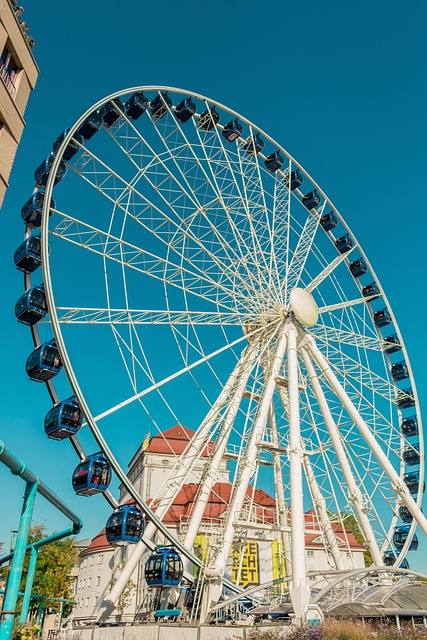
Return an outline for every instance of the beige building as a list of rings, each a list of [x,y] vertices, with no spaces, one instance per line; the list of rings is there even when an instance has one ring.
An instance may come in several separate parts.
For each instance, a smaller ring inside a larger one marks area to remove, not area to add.
[[[0,0],[0,147],[0,208],[7,188],[16,152],[25,124],[24,115],[30,93],[36,84],[39,71],[32,54],[32,48],[34,41],[28,33],[28,25],[24,22],[22,14],[22,7],[16,5],[16,0]]]

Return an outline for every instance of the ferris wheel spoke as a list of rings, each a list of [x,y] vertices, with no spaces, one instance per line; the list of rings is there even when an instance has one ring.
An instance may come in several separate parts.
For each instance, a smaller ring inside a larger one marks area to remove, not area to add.
[[[256,337],[263,328],[258,328],[248,334],[243,336],[208,354],[196,361],[180,369],[180,370],[156,383],[109,409],[98,415],[94,420],[98,421],[108,416],[122,408],[134,402],[138,399],[165,385],[195,368],[203,364],[209,360],[234,347],[240,344],[248,339]],[[271,325],[274,326],[282,321],[280,319]]]
[[[231,326],[240,326],[244,322],[250,320],[251,316],[247,314],[242,314],[222,312],[182,311],[121,309],[109,308],[94,308],[56,307],[60,324],[102,324],[115,325],[119,324],[130,325],[185,325],[189,324],[198,325]]]
[[[269,285],[257,258],[256,248],[253,244],[254,236],[250,234],[250,243],[246,242],[236,224],[236,220],[249,218],[248,205],[241,192],[234,172],[231,167],[230,161],[219,133],[219,129],[215,128],[213,132],[205,133],[205,141],[201,136],[199,129],[195,127],[196,132],[206,165],[211,175],[211,181],[221,203],[221,208],[218,212],[219,217],[226,220],[233,237],[233,242],[237,243],[241,259],[245,265],[250,265],[256,272],[257,289],[261,290]],[[209,103],[205,107],[210,111]],[[226,236],[224,241],[229,242]]]
[[[93,226],[82,222],[55,209],[55,213],[63,217],[59,224],[51,230],[50,234],[95,253],[107,259],[144,274],[209,302],[215,301],[215,303],[228,308],[227,304],[234,300],[236,303],[238,294],[227,288],[193,265],[197,270],[193,271],[185,265],[181,266],[165,258],[138,247]],[[186,277],[185,286],[182,282],[183,273]],[[218,296],[218,292],[222,294],[222,299]],[[168,273],[167,278],[164,272]]]
[[[210,197],[211,202],[217,201],[220,206],[216,212],[211,204],[211,217],[225,215],[228,222],[228,228],[233,234],[232,244],[225,236],[221,236],[217,228],[222,228],[221,224],[214,223],[206,214],[206,207],[203,202],[199,205],[198,210],[204,221],[208,223],[211,230],[218,240],[222,250],[232,251],[236,260],[246,271],[247,278],[254,280],[252,272],[248,267],[246,256],[242,252],[241,247],[245,246],[245,242],[238,229],[232,216],[229,212],[230,206],[224,202],[223,192],[215,181],[210,179],[199,157],[194,151],[193,146],[189,142],[181,126],[176,120],[172,111],[168,106],[169,118],[173,121],[173,125],[162,122],[158,123],[152,119],[153,126],[183,180],[188,184],[187,177],[181,165],[178,160],[183,161],[186,165],[190,165],[186,172],[191,175],[191,160],[196,168],[195,184],[193,190],[196,194],[198,188],[199,199],[203,195],[203,191],[200,187],[200,175],[203,176],[210,193],[215,194],[215,198]],[[178,145],[174,136],[164,135],[161,129],[172,128],[182,139],[183,143]],[[244,204],[244,200],[240,197],[240,201]],[[208,165],[212,173],[212,166]]]
[[[140,177],[144,177],[148,183],[164,200],[165,204],[171,208],[182,220],[183,226],[187,234],[191,234],[191,239],[200,247],[200,237],[206,235],[206,229],[198,222],[198,228],[192,231],[196,221],[203,220],[206,227],[212,234],[209,253],[221,261],[225,259],[230,263],[239,256],[229,243],[225,244],[219,232],[208,215],[210,209],[214,209],[219,200],[219,196],[214,192],[214,196],[199,194],[188,181],[186,174],[178,161],[182,159],[176,149],[171,149],[164,138],[160,136],[164,144],[167,153],[164,159],[154,151],[145,139],[136,129],[130,121],[126,119],[128,124],[139,136],[140,144],[153,155],[153,160],[142,171],[126,149],[110,130],[111,136],[140,173]],[[182,131],[181,127],[176,126],[183,136],[185,143],[179,150],[192,149]],[[166,163],[168,159],[172,160],[181,180],[169,168]],[[225,256],[214,252],[215,245],[221,248],[221,253],[225,253]],[[193,151],[192,159],[197,161],[198,168],[200,168],[200,163]],[[184,159],[188,165],[190,159],[187,154]],[[170,186],[171,182],[176,186],[173,190]],[[160,135],[158,127],[154,122],[155,128]],[[173,200],[167,197],[173,195]],[[206,244],[203,249],[207,251]],[[199,201],[202,196],[204,201]],[[174,240],[170,243],[173,247]],[[190,205],[186,204],[189,200]]]
[[[351,300],[345,300],[336,304],[322,307],[318,309],[319,316],[320,315],[334,311],[348,308],[353,307],[364,304],[372,299],[375,299],[376,296],[372,296],[370,297],[364,297]]]
[[[382,565],[382,559],[371,524],[364,509],[363,498],[356,482],[348,459],[345,453],[341,437],[325,396],[310,356],[308,351],[305,347],[301,349],[301,354],[310,379],[311,384],[321,411],[340,466],[343,473],[348,490],[348,498],[355,511],[363,534],[366,542],[369,546],[375,565]]]
[[[296,248],[293,253],[289,268],[287,283],[288,290],[287,293],[288,297],[291,290],[298,285],[314,240],[316,234],[319,226],[320,218],[323,212],[326,202],[325,200],[319,213],[311,213],[307,216],[305,224],[297,244]]]
[[[345,344],[360,349],[365,349],[382,352],[383,344],[383,340],[377,337],[373,337],[352,331],[341,329],[336,327],[318,323],[315,327],[310,328],[310,332],[321,342],[326,345],[331,342],[340,344],[341,345]]]
[[[171,243],[174,234],[182,235],[188,238],[190,242],[194,242],[194,251],[197,255],[192,257],[193,264],[200,262],[201,266],[206,270],[206,258],[211,260],[226,278],[230,280],[230,291],[232,291],[236,279],[241,284],[243,290],[253,288],[252,278],[244,279],[238,268],[230,261],[226,263],[212,251],[197,237],[191,231],[182,228],[182,221],[178,214],[159,191],[154,187],[155,192],[164,200],[172,214],[172,218],[134,187],[135,185],[127,182],[95,155],[87,153],[91,161],[89,169],[89,161],[84,162],[80,158],[80,164],[77,163],[71,167],[81,177],[114,204],[120,208],[125,214],[134,220],[150,233],[155,235],[166,247],[177,255],[177,250]],[[120,202],[130,190],[134,198],[126,207]],[[223,245],[218,242],[217,245],[223,249]],[[101,169],[95,169],[99,163]]]
[[[356,248],[355,244],[350,250],[343,254],[340,254],[325,267],[322,272],[317,275],[305,288],[310,294],[313,291],[328,277],[334,272],[338,265],[347,260],[350,253]],[[366,301],[365,297],[362,301]],[[329,308],[324,308],[327,310]]]

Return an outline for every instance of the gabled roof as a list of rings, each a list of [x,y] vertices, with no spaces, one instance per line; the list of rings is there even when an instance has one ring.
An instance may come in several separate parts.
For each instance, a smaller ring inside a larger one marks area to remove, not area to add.
[[[189,443],[195,436],[196,432],[179,424],[163,432],[152,437],[146,450],[149,453],[172,454],[179,455],[183,453],[187,447]],[[205,457],[209,455],[212,451],[214,443],[209,440],[202,454]]]

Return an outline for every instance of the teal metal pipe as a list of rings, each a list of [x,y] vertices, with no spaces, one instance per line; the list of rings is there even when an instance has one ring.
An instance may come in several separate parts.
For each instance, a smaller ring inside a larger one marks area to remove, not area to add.
[[[0,461],[8,467],[14,475],[20,476],[26,483],[38,483],[37,492],[51,503],[79,528],[74,533],[78,533],[82,526],[82,521],[49,487],[39,480],[37,476],[32,471],[28,469],[25,463],[17,458],[6,450],[6,446],[4,442],[0,440]]]
[[[31,553],[30,560],[25,588],[20,617],[19,618],[19,623],[26,623],[27,621],[28,614],[31,597],[31,594],[34,577],[36,566],[38,554],[38,549],[33,546],[31,549]]]
[[[53,534],[50,536],[42,539],[32,544],[27,546],[27,551],[31,550],[31,555],[25,588],[25,592],[19,622],[26,622],[28,614],[33,583],[37,559],[38,551],[41,547],[69,536],[75,534],[75,527],[73,526],[72,528]],[[0,560],[5,560],[5,557]]]
[[[15,609],[18,597],[20,583],[28,539],[35,499],[37,492],[37,482],[28,482],[26,486],[17,539],[9,575],[7,591],[4,598],[3,607],[4,617],[0,632],[0,640],[9,640],[11,635],[12,627],[15,614]]]
[[[82,522],[78,528],[74,525],[70,528],[60,532],[55,533],[47,537],[37,541],[31,544],[27,545],[26,551],[30,551],[34,547],[37,549],[45,545],[62,539],[69,536],[78,534],[82,527]],[[13,558],[14,552],[0,558],[0,566],[5,563],[9,561]]]

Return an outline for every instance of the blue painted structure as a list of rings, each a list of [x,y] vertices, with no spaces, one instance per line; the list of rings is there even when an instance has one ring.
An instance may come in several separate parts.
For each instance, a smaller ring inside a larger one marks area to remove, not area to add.
[[[401,430],[404,435],[409,437],[414,436],[419,434],[418,425],[418,421],[416,415],[404,418],[401,423]]]
[[[216,111],[215,106],[212,106],[201,114],[199,120],[199,127],[206,131],[210,131],[215,125],[219,123],[220,119],[220,114]]]
[[[116,546],[125,545],[129,543],[136,543],[141,539],[145,528],[145,522],[142,513],[134,503],[130,505],[121,505],[109,518],[106,524],[106,538],[111,545]]]
[[[41,241],[39,235],[32,234],[22,243],[19,246],[14,253],[14,261],[17,269],[24,272],[31,273],[35,271],[41,264]]]
[[[75,492],[79,495],[88,496],[105,491],[108,487],[111,481],[111,468],[104,455],[101,452],[87,456],[85,460],[81,461],[74,471],[72,477],[72,485]]]
[[[82,136],[84,140],[88,140],[93,137],[101,127],[103,123],[102,119],[98,112],[96,111],[87,117],[85,121],[80,126],[76,134]]]
[[[18,300],[15,305],[15,314],[19,322],[31,326],[35,324],[48,313],[46,297],[43,284],[38,286],[34,286],[27,290]]]
[[[173,546],[157,546],[154,553],[148,559],[145,566],[145,578],[148,586],[178,586],[183,576],[183,563],[181,558]]]
[[[26,202],[21,209],[21,216],[26,225],[32,228],[38,228],[41,226],[42,216],[42,211],[45,191],[44,188],[38,188]],[[51,198],[50,205],[50,209],[54,209],[56,205],[53,198]]]
[[[47,414],[44,420],[44,429],[47,436],[52,439],[57,440],[62,440],[70,437],[76,434],[82,425],[83,417],[82,413],[74,397],[73,396],[53,406]]]
[[[402,525],[395,528],[393,536],[393,543],[398,550],[403,547],[409,535],[410,525]],[[408,550],[416,550],[418,547],[418,539],[416,535],[414,535],[408,548]]]
[[[23,461],[18,459],[6,450],[4,442],[0,440],[0,461],[10,469],[13,474],[24,480],[26,486],[15,548],[13,553],[0,559],[0,564],[11,560],[8,583],[3,603],[3,617],[0,632],[0,640],[9,640],[11,635],[17,601],[19,593],[19,586],[22,575],[24,560],[27,549],[28,537],[36,494],[38,493],[44,497],[68,518],[73,522],[73,526],[68,530],[59,534],[55,534],[44,541],[44,545],[61,536],[78,534],[82,527],[82,520],[67,507],[64,502],[41,481],[26,465]],[[33,576],[28,575],[26,580],[32,583]],[[34,559],[32,565],[35,570]]]
[[[315,188],[314,190],[304,195],[302,199],[302,203],[308,210],[312,210],[313,209],[320,204],[321,199]]]
[[[59,351],[54,340],[44,343],[35,349],[28,357],[26,363],[26,371],[31,380],[42,382],[46,382],[58,374],[62,367],[62,363],[60,358]]]
[[[123,104],[119,98],[114,98],[113,100],[109,101],[100,109],[99,114],[103,121],[104,126],[107,128],[111,128],[122,116],[125,109],[125,105]]]
[[[256,133],[253,137],[251,136],[247,139],[243,146],[246,153],[251,156],[259,153],[263,148],[265,143],[259,133]]]
[[[375,312],[374,312],[373,316],[374,324],[378,327],[380,328],[385,326],[391,323],[392,319],[390,314],[387,308],[384,308]]]
[[[34,176],[35,181],[38,186],[46,186],[55,157],[55,153],[50,153],[44,161],[39,165],[35,171]],[[67,168],[64,162],[61,160],[58,167],[55,177],[54,185],[56,185],[66,174]]]
[[[349,235],[350,234],[346,234],[335,240],[335,245],[339,253],[343,254],[349,251],[353,246],[353,241]]]
[[[84,139],[82,135],[75,134],[66,147],[63,153],[62,158],[63,160],[68,161],[72,159],[80,150],[79,144],[83,144]],[[58,137],[53,144],[52,149],[53,153],[56,154],[59,148],[70,131],[70,128],[66,128]]]
[[[132,120],[136,120],[145,112],[149,105],[149,100],[145,96],[143,92],[136,92],[129,98],[125,104],[125,112],[128,118]]]
[[[227,123],[224,127],[222,131],[223,136],[228,143],[230,143],[237,139],[241,136],[243,130],[241,125],[237,119],[234,119]]]
[[[159,120],[165,116],[168,111],[168,107],[171,108],[172,106],[172,100],[167,94],[167,92],[161,92],[151,103],[150,101],[149,109],[152,116],[154,120]]]
[[[196,111],[196,106],[194,102],[189,98],[184,98],[175,108],[175,116],[177,120],[181,123],[185,123],[190,120]]]
[[[267,169],[270,173],[274,173],[282,167],[284,163],[284,159],[282,155],[281,155],[279,151],[276,151],[271,154],[265,159],[264,163]]]
[[[338,221],[336,215],[332,211],[328,213],[321,216],[320,220],[320,224],[322,228],[326,231],[330,231],[336,227],[338,223]]]

